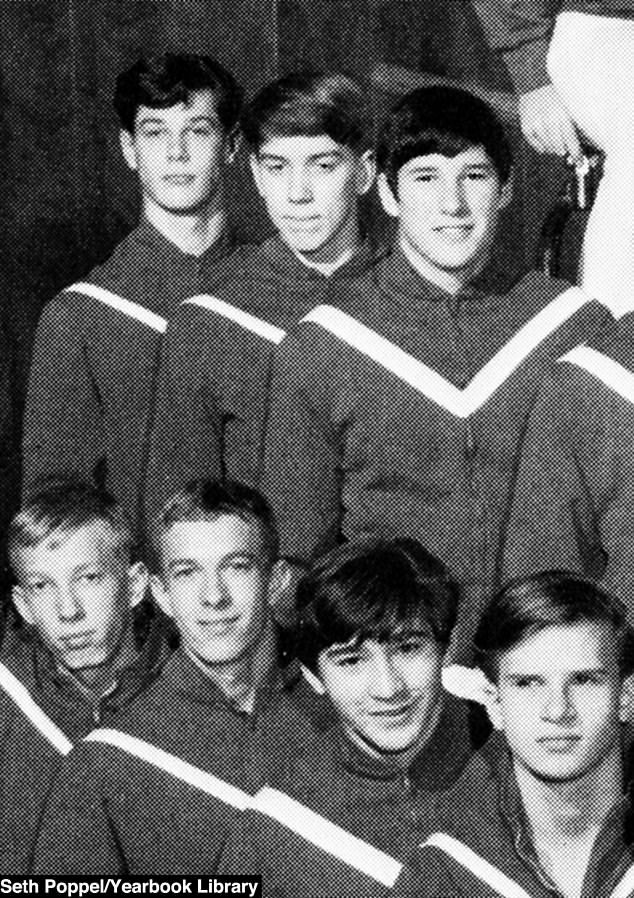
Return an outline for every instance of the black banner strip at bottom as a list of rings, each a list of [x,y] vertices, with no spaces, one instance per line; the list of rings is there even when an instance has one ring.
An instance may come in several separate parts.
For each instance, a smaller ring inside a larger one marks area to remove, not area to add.
[[[149,896],[210,896],[243,896],[247,898],[262,898],[261,876],[226,876],[222,875],[202,876],[39,876],[0,876],[0,895],[34,895],[67,898],[87,898],[92,895],[117,897],[142,895]]]

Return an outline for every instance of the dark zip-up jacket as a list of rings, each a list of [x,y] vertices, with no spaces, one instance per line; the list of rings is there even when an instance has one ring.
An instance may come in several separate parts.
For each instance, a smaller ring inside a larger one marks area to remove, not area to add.
[[[429,826],[428,817],[432,794],[453,786],[471,756],[466,706],[449,697],[431,739],[405,771],[385,760],[374,759],[335,730],[304,753],[273,790],[264,790],[255,797],[254,807],[238,815],[224,850],[220,868],[221,873],[236,875],[247,870],[262,876],[264,896],[279,898],[335,898],[383,895],[403,860]],[[282,819],[275,814],[280,808],[285,813]]]
[[[305,317],[278,347],[273,369],[266,443],[264,489],[277,515],[283,554],[301,563],[331,547],[341,536],[350,539],[364,535],[413,536],[446,562],[465,592],[455,638],[465,647],[496,579],[502,535],[508,512],[521,435],[545,371],[556,358],[611,320],[608,311],[565,283],[531,272],[504,297],[470,290],[452,298],[423,279],[399,251],[378,265],[373,274],[350,284],[337,309],[325,306]]]
[[[32,636],[21,636],[8,629],[0,655],[0,661],[26,688],[36,704],[71,744],[80,740],[98,725],[112,725],[121,714],[157,677],[168,656],[168,652],[158,628],[151,629],[133,661],[118,672],[116,688],[95,705],[69,678],[60,674],[48,650]],[[3,773],[0,779],[0,865],[4,873],[18,874],[27,872],[31,862],[38,825],[53,781],[68,748],[52,742],[34,723],[24,702],[18,703],[0,686],[0,765]]]
[[[146,487],[146,514],[149,521],[171,493],[191,478],[228,476],[255,486],[258,482],[261,464],[263,423],[269,366],[272,353],[286,329],[323,300],[331,280],[349,279],[370,267],[377,255],[366,243],[351,259],[328,277],[304,264],[279,237],[273,237],[256,247],[248,247],[234,254],[224,267],[222,281],[212,295],[193,297],[182,303],[170,320],[164,341]]]
[[[44,815],[36,855],[35,871],[42,874],[101,874],[206,875],[215,872],[228,825],[244,797],[257,791],[310,742],[323,722],[321,703],[293,666],[283,672],[275,671],[258,693],[253,715],[236,710],[207,676],[179,649],[163,669],[163,674],[117,725],[117,730],[170,755],[166,769],[107,741],[85,741],[76,746],[64,761]],[[188,782],[181,777],[183,763],[194,779]]]
[[[543,383],[524,438],[510,524],[504,554],[505,578],[551,568],[570,569],[598,580],[627,605],[634,620],[634,314],[630,313],[611,326],[601,337],[564,355]]]
[[[473,759],[454,788],[439,798],[434,815],[434,833],[430,841],[437,843],[415,849],[391,893],[394,898],[498,898],[503,895],[518,894],[517,885],[532,898],[562,898],[561,892],[541,864],[535,848],[508,752],[500,739],[494,738],[492,745]],[[580,898],[609,898],[617,885],[628,872],[634,884],[631,807],[628,798],[622,798],[607,816],[593,847]],[[473,858],[466,858],[466,863],[460,862],[440,846],[434,837],[438,833],[456,839],[516,885],[516,892],[504,891],[485,882],[482,877],[483,869]]]
[[[550,80],[546,68],[547,51],[557,14],[564,11],[573,11],[593,15],[629,19],[634,19],[634,0],[472,0],[489,42],[494,49],[502,53],[515,87],[520,94],[547,84]]]
[[[145,220],[117,246],[112,256],[81,281],[108,291],[125,300],[123,307],[114,307],[107,301],[88,295],[80,286],[67,288],[45,306],[37,328],[26,405],[23,442],[23,493],[28,494],[38,479],[61,472],[74,472],[87,479],[95,477],[115,495],[135,524],[138,520],[142,470],[146,461],[149,421],[161,340],[168,318],[183,298],[209,288],[215,265],[231,249],[231,240],[226,235],[199,258],[183,252]]]

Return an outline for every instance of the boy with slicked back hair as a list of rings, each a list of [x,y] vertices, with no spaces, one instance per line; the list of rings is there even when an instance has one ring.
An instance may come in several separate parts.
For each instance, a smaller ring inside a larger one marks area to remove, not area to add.
[[[123,505],[134,525],[138,529],[142,474],[147,456],[147,436],[160,345],[167,319],[183,298],[211,287],[218,262],[230,251],[236,238],[228,230],[223,183],[235,149],[235,127],[241,109],[242,91],[231,74],[212,58],[196,54],[170,53],[140,59],[118,77],[113,101],[120,123],[120,144],[126,164],[138,176],[142,211],[141,223],[116,247],[109,259],[48,303],[38,324],[28,390],[23,444],[24,466],[23,495],[28,495],[39,477],[70,469],[107,487]]]
[[[302,754],[274,788],[264,788],[236,822],[224,852],[221,870],[231,875],[245,869],[261,874],[268,890],[280,896],[381,896],[397,877],[401,861],[417,841],[435,794],[453,785],[470,758],[471,746],[466,705],[442,692],[441,668],[456,616],[458,589],[444,565],[413,539],[368,540],[341,546],[317,561],[298,585],[296,636],[297,653],[306,674],[333,704],[337,725]]]
[[[425,533],[429,549],[446,562],[462,588],[455,638],[455,656],[468,655],[473,632],[496,577],[501,540],[522,431],[544,371],[562,353],[609,320],[609,313],[577,289],[532,271],[505,295],[492,295],[483,288],[482,277],[495,244],[497,227],[512,192],[512,155],[502,124],[484,102],[459,88],[435,87],[410,92],[394,106],[381,130],[377,146],[378,186],[383,207],[397,222],[396,246],[369,274],[331,289],[327,304],[312,310],[287,336],[277,349],[271,379],[263,488],[278,516],[282,555],[301,566],[341,538],[354,539],[362,535],[409,536]]]
[[[193,476],[228,476],[256,485],[260,473],[266,386],[271,355],[287,328],[323,300],[330,283],[349,279],[370,267],[377,253],[360,231],[358,199],[370,189],[374,178],[371,123],[366,93],[355,80],[343,74],[306,72],[287,75],[262,89],[244,109],[241,125],[255,182],[276,233],[257,248],[248,247],[228,261],[226,280],[212,295],[194,296],[182,304],[169,324],[162,361],[146,491],[146,504],[150,518],[174,485]]]
[[[144,564],[133,559],[131,527],[119,505],[109,495],[78,481],[55,481],[44,485],[12,519],[8,539],[11,564],[15,578],[12,599],[23,626],[7,629],[0,654],[0,727],[3,773],[0,789],[0,845],[5,873],[25,873],[31,861],[37,825],[52,782],[62,760],[76,742],[99,724],[109,724],[157,677],[168,653],[157,630],[134,616],[135,608],[142,602],[149,579]]]
[[[333,722],[325,702],[301,679],[297,663],[281,669],[276,658],[275,631],[269,606],[286,581],[286,563],[277,560],[277,534],[269,506],[255,490],[235,482],[218,483],[198,479],[168,499],[153,528],[157,567],[150,581],[154,598],[175,624],[181,643],[157,680],[113,729],[97,730],[68,755],[45,812],[37,848],[35,869],[41,873],[78,874],[212,874],[215,869],[232,815],[320,730]]]
[[[634,888],[633,817],[624,754],[628,749],[624,723],[631,721],[634,642],[623,604],[590,581],[565,571],[548,571],[513,580],[495,597],[482,618],[476,637],[476,659],[488,678],[486,705],[496,732],[479,756],[475,756],[454,788],[439,799],[432,832],[415,851],[394,887],[395,898],[514,896],[578,898],[617,898],[631,895]]]

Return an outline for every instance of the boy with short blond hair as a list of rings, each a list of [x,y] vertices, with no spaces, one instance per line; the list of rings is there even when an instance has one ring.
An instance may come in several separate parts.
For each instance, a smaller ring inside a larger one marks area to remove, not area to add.
[[[144,598],[148,578],[144,563],[133,560],[131,529],[120,506],[109,495],[79,481],[58,481],[41,488],[13,519],[9,531],[9,554],[16,581],[11,598],[23,622],[22,628],[7,630],[0,654],[0,715],[3,751],[2,799],[0,803],[0,839],[10,861],[3,866],[7,872],[16,873],[26,871],[33,848],[36,826],[55,772],[75,741],[84,737],[97,724],[113,720],[157,675],[168,653],[157,631],[141,632],[135,627],[134,610]]]
[[[44,873],[73,874],[213,874],[229,823],[235,811],[321,728],[331,724],[327,711],[302,678],[296,665],[281,670],[275,657],[275,635],[270,606],[286,583],[286,565],[276,558],[277,539],[273,518],[266,502],[256,491],[235,482],[219,483],[199,479],[174,495],[166,504],[153,529],[158,564],[152,577],[153,596],[176,624],[181,643],[156,682],[113,729],[98,730],[68,755],[47,807],[38,842],[35,869]]]

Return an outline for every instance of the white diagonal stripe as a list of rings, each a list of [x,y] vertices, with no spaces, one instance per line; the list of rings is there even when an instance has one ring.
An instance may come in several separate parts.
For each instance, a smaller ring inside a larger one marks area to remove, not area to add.
[[[634,894],[634,864],[628,868],[628,869],[612,892],[609,898],[631,898]]]
[[[634,403],[634,372],[625,367],[608,356],[591,347],[580,345],[558,359],[559,362],[570,362],[585,370],[615,392],[630,402]]]
[[[160,769],[174,777],[220,800],[225,803],[241,810],[245,809],[250,801],[250,796],[238,788],[187,762],[175,755],[168,753],[152,744],[123,732],[113,729],[104,728],[95,730],[85,737],[84,741],[105,743],[116,747]]]
[[[108,290],[86,282],[78,282],[66,288],[64,292],[80,293],[89,296],[129,317],[133,318],[159,332],[164,333],[168,324],[165,318],[153,312],[140,304],[126,299]]]
[[[285,331],[220,299],[209,295],[197,295],[184,301],[184,304],[193,304],[213,312],[236,323],[241,327],[275,344],[279,344],[285,336]]]
[[[72,747],[72,743],[63,732],[49,717],[34,700],[25,685],[16,677],[9,670],[5,665],[0,664],[0,685],[39,732],[62,754],[68,754]]]
[[[394,886],[403,865],[390,856],[364,841],[281,792],[264,786],[252,800],[251,807],[261,813],[277,821],[287,828],[322,850],[388,887]]]
[[[326,305],[318,306],[301,320],[317,323],[400,378],[457,417],[467,418],[485,404],[488,400],[538,346],[590,300],[578,287],[571,287],[560,294],[536,315],[520,328],[508,342],[489,360],[464,389],[460,389],[437,372],[373,330],[362,324],[341,310]]]
[[[420,847],[431,846],[439,848],[476,876],[504,898],[531,898],[530,894],[517,883],[466,845],[457,839],[445,833],[438,832],[433,834],[422,843]]]

